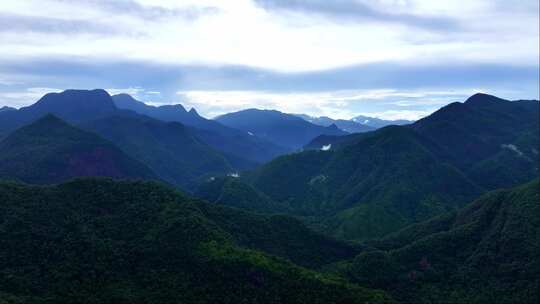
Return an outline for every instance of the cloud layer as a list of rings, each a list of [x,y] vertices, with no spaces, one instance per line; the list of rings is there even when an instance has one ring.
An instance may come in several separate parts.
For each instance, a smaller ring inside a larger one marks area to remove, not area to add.
[[[20,0],[0,3],[0,105],[21,106],[35,101],[35,94],[43,88],[110,88],[114,90],[129,90],[143,100],[156,103],[184,103],[209,116],[244,107],[262,107],[320,115],[346,117],[362,113],[371,113],[394,118],[424,115],[450,101],[461,100],[474,91],[483,91],[509,98],[538,98],[539,38],[538,1],[471,0],[466,2],[415,0],[345,0],[329,1],[315,0],[293,1],[271,0],[189,0],[181,1],[155,0],[100,0],[78,1],[56,0]]]

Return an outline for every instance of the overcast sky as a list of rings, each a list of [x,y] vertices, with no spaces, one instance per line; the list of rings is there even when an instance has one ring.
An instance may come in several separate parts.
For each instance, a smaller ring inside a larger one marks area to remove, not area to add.
[[[484,92],[510,99],[539,99],[539,0],[333,0],[181,0],[79,0],[8,0],[0,2],[0,105],[19,107],[33,103],[46,92],[74,88],[105,88],[111,93],[126,92],[145,102],[156,104],[181,103],[187,107],[194,107],[203,115],[210,117],[227,112],[250,107],[276,109],[288,112],[349,118],[357,114],[367,114],[385,118],[417,119],[452,101],[462,101],[475,92]]]

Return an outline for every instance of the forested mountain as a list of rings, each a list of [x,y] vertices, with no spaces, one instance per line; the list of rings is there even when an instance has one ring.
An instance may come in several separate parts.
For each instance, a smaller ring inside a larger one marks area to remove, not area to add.
[[[352,257],[356,251],[348,246],[308,232],[297,220],[283,217],[264,217],[192,200],[161,185],[147,182],[116,182],[105,179],[81,179],[55,186],[38,187],[11,183],[0,183],[0,226],[3,232],[0,243],[0,299],[7,303],[392,303],[388,296],[381,292],[363,288],[332,275],[327,275],[295,265],[291,261],[314,267]]]
[[[141,115],[128,115],[119,114],[84,123],[82,127],[97,133],[113,142],[124,151],[134,158],[139,160],[152,169],[164,180],[187,189],[192,189],[201,180],[214,175],[222,175],[237,171],[230,164],[225,156],[200,141],[190,129],[177,122],[165,122]]]
[[[463,103],[452,104],[411,125],[403,126],[389,126],[376,131],[339,137],[323,136],[316,139],[306,147],[313,150],[280,157],[243,176],[241,180],[271,199],[273,205],[285,204],[294,215],[316,217],[323,230],[333,235],[348,239],[363,239],[382,236],[411,224],[459,207],[484,191],[519,184],[538,176],[538,101],[507,101],[488,95],[478,94]],[[230,188],[222,188],[221,197],[234,197]]]
[[[127,94],[119,94],[111,97],[118,108],[131,110],[163,121],[172,122],[179,122],[187,126],[194,127],[198,138],[215,149],[237,158],[242,158],[257,163],[267,161],[288,151],[285,147],[279,146],[256,136],[251,135],[246,132],[228,127],[216,121],[207,119],[200,116],[195,109],[191,109],[189,112],[180,104],[173,105],[151,106],[135,99],[131,96]]]
[[[66,123],[53,115],[49,114],[28,125],[20,128],[0,142],[0,178],[14,179],[30,183],[46,184],[64,181],[81,176],[107,176],[117,178],[146,179],[158,179],[157,175],[143,164],[127,155],[110,142],[92,133],[81,130]]]
[[[512,189],[495,191],[484,195],[463,209],[408,227],[381,240],[371,242],[371,249],[366,250],[351,261],[341,265],[342,271],[354,282],[386,290],[405,303],[535,303],[540,297],[540,249],[538,237],[540,233],[540,184],[539,179]]]
[[[95,132],[114,143],[126,154],[150,168],[163,180],[191,191],[201,180],[214,175],[223,175],[257,166],[256,160],[265,160],[285,150],[269,143],[266,145],[262,140],[253,138],[247,134],[239,135],[242,131],[231,129],[200,117],[200,121],[206,121],[211,125],[219,125],[221,129],[232,130],[228,136],[222,136],[215,132],[188,127],[178,122],[166,122],[128,110],[121,110],[116,107],[110,95],[105,90],[67,90],[61,93],[48,93],[36,103],[30,106],[16,110],[0,112],[0,134],[5,136],[17,128],[30,123],[47,114],[51,113],[81,128]],[[19,168],[25,171],[31,171],[31,168]],[[223,150],[216,149],[219,145]]]
[[[306,144],[319,135],[343,135],[348,134],[334,125],[326,127],[321,126],[310,123],[301,118],[291,114],[287,114],[273,110],[248,109],[237,112],[225,114],[216,118],[217,121],[227,126],[241,130],[270,141],[277,145],[288,147],[290,149],[297,149]]]

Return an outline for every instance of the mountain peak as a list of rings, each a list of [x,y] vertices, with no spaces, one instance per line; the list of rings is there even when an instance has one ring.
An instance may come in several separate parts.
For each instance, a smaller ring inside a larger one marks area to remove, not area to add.
[[[465,104],[480,105],[487,105],[496,102],[506,101],[505,100],[495,96],[483,93],[476,93],[468,98],[465,102]]]
[[[191,108],[189,111],[190,114],[194,115],[199,116],[199,115],[195,108]]]

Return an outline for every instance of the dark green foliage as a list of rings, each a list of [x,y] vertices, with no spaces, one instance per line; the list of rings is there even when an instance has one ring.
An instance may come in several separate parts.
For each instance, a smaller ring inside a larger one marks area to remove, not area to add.
[[[168,188],[149,182],[116,182],[105,179],[81,179],[56,186],[37,187],[10,183],[0,183],[0,297],[4,303],[385,303],[391,302],[384,293],[363,288],[347,283],[341,279],[296,266],[284,259],[255,250],[260,249],[279,255],[283,253],[301,261],[311,255],[302,256],[299,249],[285,249],[289,244],[282,239],[285,232],[275,232],[276,240],[259,235],[269,228],[298,227],[291,234],[305,231],[298,222],[282,218],[262,218],[223,207],[213,210],[217,206],[194,201]],[[331,259],[350,256],[347,246],[325,242],[335,249]],[[308,235],[307,248],[311,242],[321,242]],[[295,237],[296,242],[302,242],[301,238]]]
[[[246,183],[242,182],[239,178],[231,177],[212,177],[207,182],[200,185],[194,195],[210,202],[244,209],[257,212],[271,213],[280,212],[286,212],[290,210],[286,205],[278,203],[271,199],[266,195]]]
[[[35,122],[17,130],[0,142],[0,177],[20,180],[25,182],[42,184],[49,183],[56,183],[80,176],[106,176],[118,178],[157,179],[159,178],[147,167],[128,156],[110,142],[94,134],[76,128],[51,115],[47,115]]]
[[[536,303],[540,296],[540,207],[540,182],[538,179],[530,183],[513,189],[490,192],[456,213],[446,215],[407,228],[378,241],[369,244],[379,250],[363,252],[351,262],[345,271],[352,281],[376,288],[383,288],[392,293],[396,298],[405,302],[428,303]],[[373,277],[368,275],[376,267],[382,271]]]
[[[436,153],[436,147],[407,127],[390,126],[371,133],[363,134],[359,140],[334,151],[309,151],[279,158],[265,165],[251,175],[248,179],[257,188],[278,202],[287,202],[296,214],[322,217],[326,231],[336,236],[348,239],[363,239],[381,236],[410,224],[458,207],[479,194],[481,190],[457,169],[439,159]]]
[[[359,252],[355,247],[329,238],[308,229],[300,220],[284,215],[261,215],[255,216],[250,212],[226,207],[207,204],[201,205],[201,209],[204,215],[230,234],[238,244],[289,259],[295,263],[306,267],[317,268],[344,259],[352,257]]]

